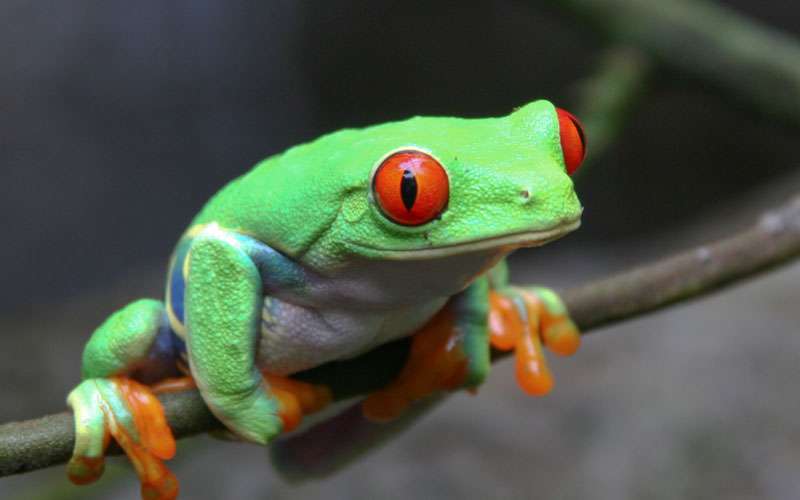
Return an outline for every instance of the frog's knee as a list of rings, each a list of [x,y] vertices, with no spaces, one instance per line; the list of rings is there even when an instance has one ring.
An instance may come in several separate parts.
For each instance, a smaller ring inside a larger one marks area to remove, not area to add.
[[[128,373],[134,370],[146,372],[152,372],[159,365],[164,364],[165,358],[172,358],[171,335],[163,302],[151,299],[141,299],[130,304],[111,315],[93,334],[83,352],[82,374],[84,378],[104,377]]]

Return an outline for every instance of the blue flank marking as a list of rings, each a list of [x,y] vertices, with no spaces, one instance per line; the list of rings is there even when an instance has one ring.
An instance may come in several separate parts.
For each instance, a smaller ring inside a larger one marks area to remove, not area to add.
[[[188,363],[186,359],[186,344],[181,338],[177,336],[170,326],[168,318],[165,312],[162,320],[155,338],[148,352],[147,358],[147,362],[140,368],[145,379],[154,381],[159,380],[165,376],[174,376],[174,371],[170,367],[177,367],[179,371],[188,374]]]
[[[184,264],[188,254],[192,239],[188,238],[179,243],[177,248],[173,265],[170,276],[170,285],[171,301],[170,305],[172,312],[182,325],[185,323],[184,316],[184,306],[185,284],[183,273]]]
[[[186,352],[186,346],[184,341],[172,330],[165,315],[157,335],[149,352],[149,357],[166,360],[172,360],[182,355]]]
[[[252,237],[230,232],[240,243],[257,267],[265,289],[299,289],[306,283],[307,279],[303,268],[279,252]],[[169,272],[169,282],[170,300],[166,305],[174,316],[181,324],[185,326],[185,293],[186,285],[183,273],[185,261],[188,257],[193,237],[185,237],[178,244],[172,266]],[[159,333],[157,352],[169,352],[188,366],[185,340],[172,330],[168,321]],[[269,322],[262,320],[262,327],[270,328]]]
[[[172,342],[173,352],[182,357],[186,356],[186,344],[184,340],[180,337],[170,328],[171,338],[172,336]]]

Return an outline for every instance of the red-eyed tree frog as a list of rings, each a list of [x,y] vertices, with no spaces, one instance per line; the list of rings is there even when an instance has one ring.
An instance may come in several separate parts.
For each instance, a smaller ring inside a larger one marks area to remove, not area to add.
[[[394,339],[412,336],[409,358],[395,381],[363,400],[363,412],[373,420],[393,419],[416,401],[439,390],[477,387],[490,370],[490,347],[516,351],[517,380],[525,391],[538,396],[549,391],[553,383],[542,353],[542,345],[561,355],[575,352],[580,336],[558,297],[548,289],[518,289],[507,284],[504,258],[517,248],[544,245],[579,227],[582,209],[570,178],[585,156],[585,139],[577,118],[542,99],[526,105],[503,117],[479,119],[420,117],[359,129],[340,130],[266,159],[222,189],[202,209],[177,244],[168,271],[165,301],[141,299],[112,314],[94,333],[83,351],[82,382],[67,397],[75,415],[76,441],[67,473],[76,484],[93,481],[102,474],[104,449],[112,435],[130,457],[140,477],[144,498],[176,498],[177,482],[161,461],[174,455],[175,443],[155,393],[174,387],[174,376],[188,376],[214,415],[238,438],[263,444],[297,425],[302,416],[324,407],[331,398],[327,388],[291,379],[292,374],[332,361],[352,358]]]

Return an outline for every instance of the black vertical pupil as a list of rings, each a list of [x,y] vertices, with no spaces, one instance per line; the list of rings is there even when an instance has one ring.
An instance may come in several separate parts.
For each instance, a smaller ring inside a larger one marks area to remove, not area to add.
[[[409,211],[411,210],[417,197],[418,187],[415,175],[411,170],[404,169],[400,188],[401,190],[401,197],[405,208]]]

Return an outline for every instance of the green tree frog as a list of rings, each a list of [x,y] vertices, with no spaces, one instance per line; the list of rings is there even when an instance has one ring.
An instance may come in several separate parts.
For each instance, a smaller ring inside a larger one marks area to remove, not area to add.
[[[377,420],[397,418],[411,403],[440,390],[477,387],[490,368],[490,347],[516,351],[516,376],[524,391],[538,396],[549,391],[553,383],[542,353],[543,345],[564,356],[577,350],[579,335],[559,298],[548,289],[519,289],[508,285],[503,258],[516,249],[546,244],[579,227],[582,208],[570,179],[585,155],[585,140],[577,118],[542,99],[528,104],[501,118],[420,117],[358,129],[341,130],[266,159],[219,191],[196,216],[178,243],[169,267],[164,301],[141,299],[112,314],[94,333],[83,351],[82,382],[67,397],[75,415],[76,441],[67,472],[75,483],[88,483],[102,475],[104,450],[112,435],[130,457],[141,479],[143,498],[176,498],[178,483],[161,461],[174,455],[175,443],[155,393],[175,387],[176,376],[197,387],[208,407],[236,438],[263,444],[296,425],[302,416],[324,407],[331,398],[326,388],[292,379],[291,375],[327,362],[352,358],[394,339],[412,336],[409,358],[394,382],[363,400],[364,415]]]

